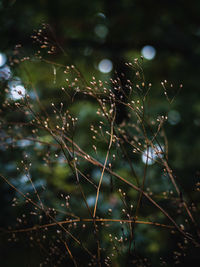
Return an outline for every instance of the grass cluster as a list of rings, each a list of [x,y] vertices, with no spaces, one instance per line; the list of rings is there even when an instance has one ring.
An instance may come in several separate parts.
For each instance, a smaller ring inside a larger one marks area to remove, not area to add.
[[[89,82],[75,65],[67,65],[56,62],[52,59],[59,49],[63,50],[58,43],[49,39],[46,34],[46,25],[32,36],[39,48],[33,57],[21,56],[21,46],[17,46],[11,63],[23,72],[25,91],[16,85],[15,98],[11,97],[7,81],[3,81],[1,112],[1,148],[9,165],[12,161],[15,169],[1,170],[0,178],[9,186],[5,188],[12,197],[11,206],[16,220],[1,229],[2,240],[6,240],[7,246],[11,251],[16,250],[23,258],[20,266],[164,266],[181,265],[191,252],[199,249],[198,203],[194,203],[187,194],[183,193],[170,162],[168,142],[165,130],[168,120],[168,112],[161,114],[154,114],[149,96],[153,88],[152,84],[145,81],[142,65],[142,58],[126,63],[125,67],[132,70],[133,80],[126,79],[125,73],[117,73],[111,78],[100,80],[93,76]],[[48,77],[51,87],[58,88],[55,95],[48,87],[39,93],[32,81],[37,64],[43,64],[44,68],[51,73]],[[174,86],[163,80],[160,89],[169,106],[174,100],[182,85],[170,97],[170,89]],[[22,254],[25,250],[32,255],[32,263],[26,265],[27,256]],[[199,191],[198,183],[195,193]]]

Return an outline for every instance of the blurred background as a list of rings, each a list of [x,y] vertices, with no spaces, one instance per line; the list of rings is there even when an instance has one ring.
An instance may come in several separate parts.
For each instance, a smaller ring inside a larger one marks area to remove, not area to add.
[[[125,62],[133,62],[136,57],[140,59],[146,82],[152,84],[152,88],[149,94],[149,107],[152,114],[168,114],[169,118],[165,128],[169,146],[169,162],[176,174],[179,186],[191,204],[198,201],[199,196],[194,189],[200,177],[200,140],[199,136],[200,122],[200,90],[199,86],[200,58],[200,25],[199,20],[200,2],[194,0],[191,4],[184,0],[162,1],[124,0],[105,0],[82,1],[78,0],[54,1],[41,0],[29,1],[6,0],[0,2],[0,74],[1,90],[1,121],[12,121],[14,114],[3,111],[2,104],[6,98],[10,98],[14,101],[20,98],[15,92],[16,86],[25,94],[26,89],[31,96],[33,84],[45,108],[52,102],[59,103],[62,97],[59,89],[63,84],[63,75],[58,73],[62,69],[55,64],[49,65],[44,62],[26,61],[19,66],[16,55],[16,45],[22,45],[20,57],[32,57],[37,51],[37,45],[31,37],[42,27],[43,23],[49,24],[48,37],[55,45],[55,52],[46,59],[65,65],[75,64],[88,82],[93,76],[104,81],[114,77],[115,73],[124,73],[126,78],[134,81],[134,72],[125,66]],[[45,147],[37,147],[32,154],[32,142],[23,139],[16,148],[6,147],[0,144],[0,170],[4,175],[12,180],[16,186],[29,192],[30,187],[25,176],[15,170],[25,152],[30,154],[33,165],[32,173],[36,186],[48,205],[52,207],[58,207],[62,201],[59,193],[68,194],[75,192],[74,186],[69,177],[69,170],[55,163],[53,167],[55,179],[51,178],[52,171],[43,167],[43,155],[49,149]],[[169,266],[175,266],[172,249],[177,250],[178,237],[169,237],[168,231],[163,231],[144,226],[139,226],[136,232],[136,249],[140,258],[148,258],[150,266],[161,266],[160,257],[168,261]],[[5,236],[1,236],[1,246],[3,266],[39,266],[41,250],[36,251],[26,246],[27,240],[15,244],[6,242]],[[91,154],[92,148],[88,136],[89,123],[99,120],[95,114],[96,106],[93,101],[82,99],[73,103],[66,102],[72,113],[79,117],[79,130],[78,139],[80,147],[87,150]],[[11,206],[16,195],[4,182],[0,180],[0,190],[1,228],[14,225],[17,217],[21,215],[26,208],[22,204],[14,208]],[[166,182],[160,183],[160,171],[152,163],[149,167],[149,174],[147,185],[153,190],[157,191],[172,190],[171,185]],[[180,256],[180,266],[186,266],[199,256],[195,249],[188,248],[186,257]],[[114,195],[110,200],[109,187],[110,181],[108,176],[104,186],[106,191],[107,203],[114,207],[120,196]],[[170,99],[175,98],[171,104],[167,101],[161,83],[164,79],[173,84],[173,88],[168,87]],[[143,157],[135,157],[135,167],[140,176],[144,167]],[[166,219],[152,210],[152,218],[144,210],[143,217],[149,219],[160,218],[163,223],[167,223]],[[127,119],[126,109],[122,109],[117,116],[118,124]],[[94,177],[99,177],[98,170],[89,166],[85,166],[88,173]],[[118,171],[126,175],[129,171],[125,164],[118,164]],[[115,260],[114,266],[123,266],[124,254]],[[77,248],[74,253],[81,259],[86,262],[87,258]],[[72,205],[77,212],[81,214],[79,203],[72,199]],[[89,203],[94,204],[94,195],[86,189]],[[104,215],[109,206],[104,204],[99,212]],[[82,239],[89,237],[89,229],[82,233]],[[135,197],[134,192],[129,192],[129,201]],[[16,113],[14,118],[18,120],[24,120]],[[43,141],[50,141],[48,136],[43,135]],[[120,228],[113,226],[113,231],[121,231]],[[94,241],[88,240],[88,246],[92,246]],[[101,154],[105,152],[103,147],[100,147]],[[0,134],[2,138],[4,134],[3,127]],[[119,216],[116,207],[115,216]],[[105,249],[108,244],[105,237]],[[106,237],[106,231],[101,234]],[[184,85],[180,91],[180,84]],[[43,192],[44,185],[47,189]],[[176,211],[172,211],[175,217]],[[32,258],[32,264],[28,261]],[[8,87],[8,91],[3,90]]]

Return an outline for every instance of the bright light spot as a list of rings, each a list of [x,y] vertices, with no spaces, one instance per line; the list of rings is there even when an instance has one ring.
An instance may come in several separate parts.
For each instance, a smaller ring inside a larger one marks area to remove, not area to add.
[[[154,148],[150,147],[144,151],[142,155],[142,159],[143,163],[150,165],[154,164],[157,158],[161,158],[163,157],[162,152],[164,149],[162,145],[160,149],[160,146],[156,145]],[[162,147],[162,151],[161,149]]]
[[[11,95],[14,100],[18,100],[24,97],[25,95],[26,90],[25,89],[23,85],[17,85],[17,86],[12,88],[11,91]]]
[[[2,67],[6,62],[7,58],[5,54],[1,53],[0,54],[0,67]]]
[[[11,76],[12,74],[10,68],[11,67],[5,66],[4,67],[0,69],[0,80],[8,80]]]
[[[149,45],[145,46],[144,46],[141,51],[142,54],[144,58],[149,59],[147,60],[152,60],[155,56],[156,55],[156,51],[154,47]]]
[[[100,61],[98,66],[99,70],[103,73],[107,73],[111,72],[111,71],[113,67],[113,66],[112,62],[108,59],[104,59]]]
[[[95,34],[99,37],[101,38],[105,38],[106,37],[108,33],[108,29],[105,25],[101,24],[100,24],[96,25],[96,26],[94,30]]]
[[[169,110],[168,117],[168,121],[171,125],[175,125],[179,123],[181,119],[180,113],[179,112],[175,110],[171,110],[170,112]]]
[[[10,97],[14,100],[18,100],[24,97],[26,92],[26,91],[24,87],[21,83],[21,82],[20,78],[16,77],[13,80],[8,83],[10,90]]]

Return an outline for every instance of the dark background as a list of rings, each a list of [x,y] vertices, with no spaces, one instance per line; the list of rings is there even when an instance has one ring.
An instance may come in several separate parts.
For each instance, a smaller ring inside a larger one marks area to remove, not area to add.
[[[191,202],[198,202],[199,197],[194,188],[199,179],[200,171],[199,164],[200,142],[199,136],[200,120],[199,74],[200,70],[200,25],[199,21],[200,1],[191,2],[178,0],[168,1],[143,1],[139,0],[103,1],[81,1],[77,0],[69,1],[49,1],[45,0],[25,1],[6,0],[8,1],[0,1],[0,53],[6,54],[8,61],[4,64],[9,64],[9,58],[13,57],[13,51],[16,44],[21,44],[24,56],[32,56],[37,48],[30,36],[41,27],[42,23],[48,23],[51,29],[48,34],[55,44],[60,46],[64,49],[57,48],[52,60],[64,64],[74,64],[80,69],[86,80],[90,80],[93,75],[100,79],[107,79],[113,75],[114,71],[103,75],[98,69],[98,64],[102,59],[107,58],[113,63],[113,70],[124,73],[131,79],[134,75],[125,67],[124,62],[133,62],[134,58],[140,58],[142,48],[148,45],[153,46],[156,52],[155,58],[151,60],[143,59],[142,64],[146,81],[152,83],[149,105],[153,114],[166,114],[171,110],[170,120],[165,128],[169,144],[169,161],[176,174],[180,188]],[[152,266],[160,266],[160,255],[169,262],[169,266],[174,266],[170,258],[176,248],[177,239],[170,239],[167,232],[164,233],[151,228],[139,229],[138,243],[138,255],[149,258]],[[60,85],[58,80],[54,85],[52,68],[45,65],[26,62],[33,83],[37,89],[42,102],[47,106],[49,102],[60,102],[57,90]],[[4,243],[6,239],[3,235],[0,244],[4,253],[2,266],[38,266],[38,253],[32,249],[28,250],[30,254],[22,252],[27,250],[25,241],[16,245]],[[49,174],[39,168],[42,157],[33,156],[35,177],[40,170],[42,174],[40,181],[47,179],[48,189],[44,197],[51,200],[47,204],[54,206],[57,200],[58,192],[65,186],[64,191],[68,193],[73,192],[73,185],[66,185],[66,182],[60,182],[64,174],[58,168],[55,175],[59,175],[55,182],[48,178]],[[0,194],[1,222],[2,228],[11,225],[21,211],[10,206],[16,192],[10,190],[1,180]],[[2,173],[13,179],[21,179],[13,168],[13,164],[19,160],[23,150],[29,151],[26,147],[15,151],[11,149],[0,149],[0,168]],[[82,117],[79,136],[82,147],[87,147],[87,120],[94,108],[93,103],[82,102],[71,104],[71,109]],[[14,76],[20,76],[25,83],[28,79],[25,73],[18,65],[11,66],[12,76],[8,79],[2,79],[3,65],[1,69],[1,86],[2,90]],[[163,89],[160,83],[164,79],[174,84],[174,88],[168,90],[171,97],[178,94],[170,105],[164,95]],[[181,266],[187,266],[200,254],[194,249],[188,248],[187,258],[181,261]],[[156,174],[156,169],[150,169],[150,180],[159,190],[159,179],[151,180]],[[118,116],[119,124],[127,115],[125,110],[121,110]],[[123,256],[112,266],[123,266]],[[136,167],[139,171],[145,166],[138,160]],[[33,263],[27,263],[29,256],[34,258]],[[6,98],[5,93],[1,97],[1,103]],[[183,88],[179,91],[179,84],[183,84]],[[10,114],[3,113],[4,118]],[[83,255],[83,260],[88,261]],[[75,253],[79,253],[78,248]],[[92,172],[91,168],[88,172]]]

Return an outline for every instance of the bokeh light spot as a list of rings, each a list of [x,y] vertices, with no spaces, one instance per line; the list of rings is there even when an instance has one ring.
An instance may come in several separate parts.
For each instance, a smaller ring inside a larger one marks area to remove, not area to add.
[[[156,51],[154,47],[149,45],[147,45],[143,47],[141,51],[142,54],[144,58],[148,59],[149,60],[155,59],[154,58],[156,54]]]
[[[2,67],[0,70],[0,80],[6,80],[10,79],[12,74],[11,71],[10,67],[6,65],[7,66]]]
[[[4,53],[0,53],[0,67],[4,66],[7,60],[7,58],[5,54]]]
[[[175,125],[179,123],[181,119],[180,113],[178,111],[174,110],[170,110],[168,114],[168,121],[171,125]]]
[[[96,25],[94,31],[96,35],[100,38],[102,38],[102,39],[106,37],[108,33],[108,29],[105,25],[101,24],[97,24],[99,25]]]
[[[8,83],[10,90],[10,97],[14,100],[18,100],[22,99],[25,95],[26,91],[24,87],[21,83],[21,82],[20,78],[16,77],[13,80]]]
[[[96,14],[98,15],[97,16],[103,19],[107,18],[106,17],[104,13],[100,12]]]
[[[25,95],[26,90],[25,89],[23,85],[17,85],[17,86],[12,88],[11,91],[11,95],[14,100],[18,100],[24,97]]]
[[[108,73],[112,71],[113,67],[112,61],[108,59],[104,59],[100,61],[98,66],[99,70],[103,73]]]
[[[163,157],[162,152],[164,149],[164,147],[162,146],[160,147],[159,145],[155,145],[155,147],[154,148],[150,147],[143,152],[142,157],[142,162],[145,164],[150,165],[154,164],[157,158],[159,157]]]

